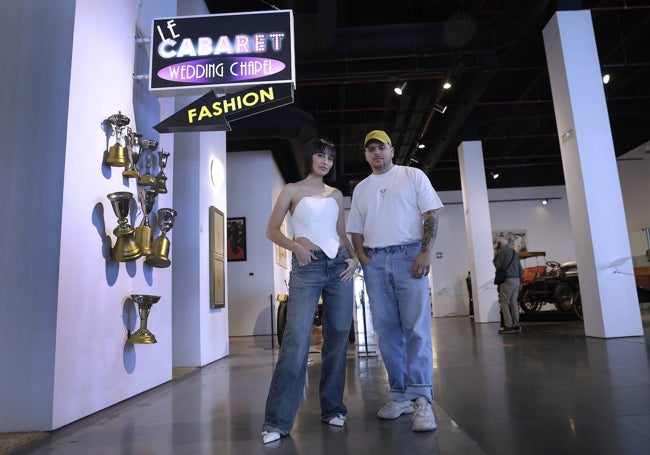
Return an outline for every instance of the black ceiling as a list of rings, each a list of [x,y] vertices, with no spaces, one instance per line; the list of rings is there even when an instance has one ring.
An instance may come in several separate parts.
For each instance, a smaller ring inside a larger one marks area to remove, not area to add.
[[[650,1],[633,0],[442,0],[362,1],[346,0],[205,0],[211,14],[278,9],[293,9],[296,41],[296,87],[294,104],[235,122],[227,136],[229,151],[271,148],[287,182],[302,178],[298,156],[305,141],[315,136],[330,138],[337,146],[337,187],[349,196],[354,185],[371,171],[362,152],[363,136],[372,129],[384,129],[392,136],[396,163],[421,167],[439,191],[461,189],[457,147],[462,140],[482,140],[486,171],[499,171],[498,180],[488,178],[488,188],[553,185],[564,184],[559,145],[541,30],[558,10],[591,10],[602,71],[612,76],[605,90],[616,155],[620,155],[647,141],[650,122]],[[392,88],[402,81],[408,82],[402,97],[395,95]],[[441,86],[448,78],[454,85],[447,91]],[[418,150],[419,142],[427,147]]]

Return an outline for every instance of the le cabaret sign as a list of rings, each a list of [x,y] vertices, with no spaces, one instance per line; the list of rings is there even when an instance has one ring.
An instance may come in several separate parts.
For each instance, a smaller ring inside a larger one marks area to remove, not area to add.
[[[229,121],[235,120],[293,102],[293,89],[295,85],[293,26],[292,10],[278,10],[262,12],[154,19],[152,27],[149,91],[158,96],[168,96],[206,94],[154,127],[160,132],[224,130],[230,130]]]

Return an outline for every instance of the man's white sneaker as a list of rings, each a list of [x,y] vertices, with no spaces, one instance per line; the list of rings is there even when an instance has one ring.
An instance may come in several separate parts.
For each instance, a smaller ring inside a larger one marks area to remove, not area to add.
[[[412,421],[412,430],[416,432],[421,432],[434,430],[437,427],[434,415],[430,404],[425,397],[418,397],[415,402],[415,410]]]
[[[399,401],[389,400],[377,413],[378,417],[385,419],[395,419],[399,417],[404,414],[410,414],[414,412],[414,405],[412,401]]]

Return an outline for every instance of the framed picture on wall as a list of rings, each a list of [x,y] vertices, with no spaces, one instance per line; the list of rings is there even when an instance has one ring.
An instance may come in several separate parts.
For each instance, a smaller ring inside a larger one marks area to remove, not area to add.
[[[246,261],[247,256],[246,251],[246,220],[243,216],[238,218],[227,218],[227,259],[229,262],[234,261]]]
[[[210,207],[209,212],[209,218],[210,240],[209,246],[210,254],[210,309],[225,308],[225,279],[224,256],[224,232],[225,226],[223,213],[215,207]]]

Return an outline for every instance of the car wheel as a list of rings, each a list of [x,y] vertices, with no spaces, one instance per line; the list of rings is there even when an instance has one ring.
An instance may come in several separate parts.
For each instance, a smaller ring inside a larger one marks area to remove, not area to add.
[[[567,312],[572,311],[574,302],[574,291],[572,287],[569,283],[562,281],[555,286],[554,295],[556,300],[555,304],[558,309],[562,311]]]
[[[581,320],[583,320],[583,312],[581,300],[580,292],[579,290],[575,292],[574,297],[573,309],[575,313],[579,318]]]
[[[533,300],[532,297],[532,290],[528,287],[524,287],[521,292],[519,298],[520,306],[525,313],[530,313],[538,311],[541,307],[540,303]]]

